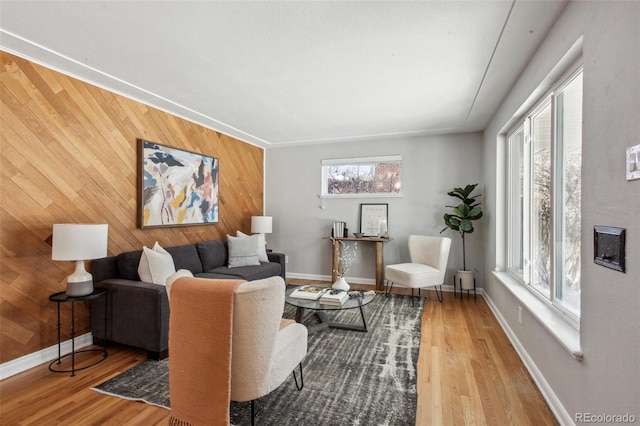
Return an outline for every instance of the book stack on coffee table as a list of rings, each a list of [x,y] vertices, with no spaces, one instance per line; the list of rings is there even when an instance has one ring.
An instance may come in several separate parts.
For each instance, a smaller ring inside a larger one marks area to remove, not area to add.
[[[345,291],[328,291],[322,295],[319,300],[321,304],[334,305],[340,306],[344,304],[349,298],[349,294]]]
[[[310,300],[317,300],[325,293],[330,289],[327,287],[318,286],[310,285],[306,285],[298,288],[291,293],[290,297],[294,298]]]

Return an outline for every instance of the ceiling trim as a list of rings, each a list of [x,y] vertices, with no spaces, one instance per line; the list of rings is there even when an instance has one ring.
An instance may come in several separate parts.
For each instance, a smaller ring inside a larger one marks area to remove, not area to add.
[[[284,141],[270,146],[270,148],[286,147],[293,145],[308,145],[333,143],[354,142],[360,140],[365,140],[369,141],[381,139],[387,139],[393,137],[410,137],[429,136],[456,133],[467,133],[467,131],[462,131],[461,129],[451,128],[442,128],[438,129],[434,129],[400,132],[395,132],[350,136],[301,140]],[[468,132],[473,133],[473,131]]]
[[[467,122],[470,117],[472,112],[489,70],[492,64],[494,57],[499,46],[508,23],[515,5],[516,0],[512,0],[512,3],[510,7],[504,22],[493,49],[486,66],[479,84],[470,106],[466,118]]]

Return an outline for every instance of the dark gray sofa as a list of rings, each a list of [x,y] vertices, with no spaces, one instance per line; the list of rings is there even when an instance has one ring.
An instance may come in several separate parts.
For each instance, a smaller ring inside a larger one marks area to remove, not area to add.
[[[168,355],[169,305],[165,286],[141,281],[137,272],[142,250],[123,252],[118,255],[91,261],[91,271],[96,286],[109,289],[107,297],[107,330],[106,337],[108,341],[146,349],[150,358],[161,359]],[[285,279],[285,255],[280,253],[267,252],[269,261],[256,266],[228,267],[228,246],[226,240],[214,240],[201,243],[164,248],[172,255],[176,270],[188,269],[197,277],[223,279],[243,279],[250,281],[278,275]],[[105,337],[104,322],[105,314],[104,301],[96,300],[91,306],[91,328],[94,341],[102,341]]]

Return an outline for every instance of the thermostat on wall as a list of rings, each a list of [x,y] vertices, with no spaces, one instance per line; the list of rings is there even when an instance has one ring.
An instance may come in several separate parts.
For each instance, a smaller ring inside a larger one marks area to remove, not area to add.
[[[618,271],[625,272],[625,229],[616,227],[606,226],[596,226],[594,228],[594,262],[598,264]]]

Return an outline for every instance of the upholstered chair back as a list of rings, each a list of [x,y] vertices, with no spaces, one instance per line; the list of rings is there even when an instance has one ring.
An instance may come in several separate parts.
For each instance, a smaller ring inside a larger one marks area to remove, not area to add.
[[[443,280],[446,269],[451,242],[451,239],[447,237],[439,237],[419,235],[409,235],[408,245],[411,261],[413,263],[418,263],[425,264],[437,269],[441,274]]]
[[[302,372],[301,363],[307,352],[307,327],[292,320],[282,320],[285,296],[285,284],[280,275],[256,281],[222,280],[182,277],[166,284],[171,307],[169,342],[170,352],[169,375],[172,411],[170,425],[195,424],[224,424],[228,422],[230,401],[244,402],[251,401],[253,418],[255,400],[267,394],[280,385],[299,365]],[[302,379],[299,384],[294,374],[297,389],[302,389]]]
[[[291,372],[291,368],[287,371],[278,383],[274,385],[271,369],[282,317],[285,295],[285,284],[281,277],[273,277],[267,279],[242,283],[236,290],[234,306],[232,360],[231,397],[232,401],[249,401],[269,393],[274,386],[278,386]]]

